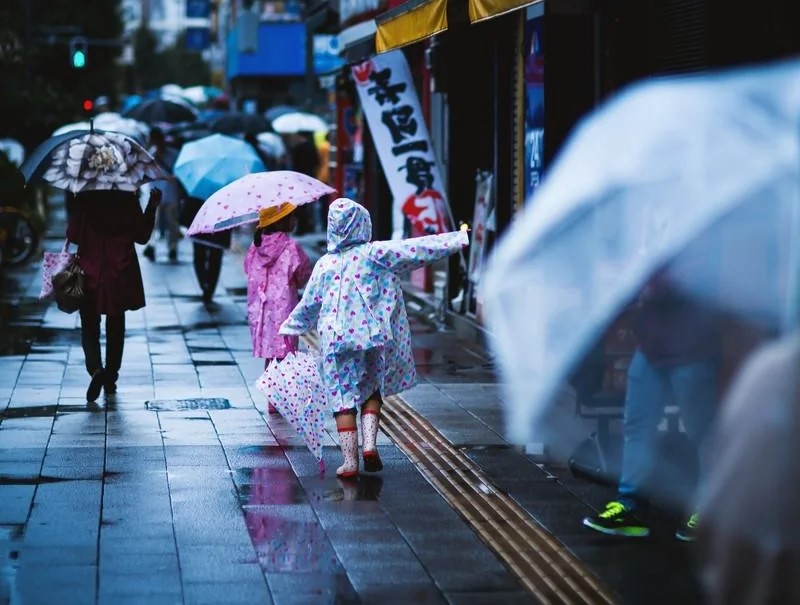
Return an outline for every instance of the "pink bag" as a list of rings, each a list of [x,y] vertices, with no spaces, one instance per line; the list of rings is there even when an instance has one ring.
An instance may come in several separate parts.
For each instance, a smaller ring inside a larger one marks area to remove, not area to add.
[[[53,286],[52,281],[54,276],[66,268],[75,254],[68,252],[69,240],[65,239],[64,245],[61,251],[57,252],[44,252],[42,262],[43,266],[42,271],[42,286],[39,299],[45,299],[51,297],[53,293]]]

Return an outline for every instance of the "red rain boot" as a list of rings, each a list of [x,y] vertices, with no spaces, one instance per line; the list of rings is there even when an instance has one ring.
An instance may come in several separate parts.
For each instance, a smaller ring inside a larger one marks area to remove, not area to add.
[[[344,464],[337,468],[336,472],[336,476],[340,478],[350,478],[358,476],[358,435],[356,427],[347,427],[349,428],[338,429],[340,444],[344,459]]]
[[[362,440],[364,468],[366,472],[377,472],[382,470],[383,466],[377,450],[376,443],[380,414],[379,410],[366,409],[362,413],[361,418]]]

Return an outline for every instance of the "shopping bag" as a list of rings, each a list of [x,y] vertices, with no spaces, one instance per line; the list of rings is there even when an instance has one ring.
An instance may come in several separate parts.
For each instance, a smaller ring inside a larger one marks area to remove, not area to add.
[[[325,435],[324,422],[328,407],[319,369],[319,356],[305,350],[287,354],[284,359],[273,361],[256,381],[256,386],[279,413],[297,432],[304,440],[308,448],[318,461],[322,470],[324,470],[322,459],[322,445]]]
[[[69,240],[65,239],[63,247],[59,252],[44,252],[42,262],[42,285],[39,297],[40,300],[50,298],[53,294],[53,277],[67,267],[74,255],[68,251],[69,244]]]

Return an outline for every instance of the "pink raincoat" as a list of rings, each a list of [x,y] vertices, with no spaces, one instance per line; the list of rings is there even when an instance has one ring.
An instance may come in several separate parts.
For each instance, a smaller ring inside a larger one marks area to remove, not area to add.
[[[247,276],[247,316],[250,329],[254,357],[265,358],[283,358],[290,352],[297,350],[298,341],[297,337],[279,335],[277,330],[298,302],[298,290],[308,281],[312,268],[309,258],[298,244],[287,233],[278,232],[263,235],[260,246],[251,245],[244,260],[244,270]]]

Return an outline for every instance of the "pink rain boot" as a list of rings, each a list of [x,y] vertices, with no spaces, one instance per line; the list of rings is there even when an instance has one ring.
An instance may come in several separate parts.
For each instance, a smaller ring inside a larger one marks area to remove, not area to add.
[[[361,420],[364,469],[368,472],[377,472],[382,470],[383,466],[377,450],[376,443],[380,414],[379,410],[367,409],[362,411]]]
[[[344,457],[344,464],[337,468],[336,475],[339,478],[350,478],[358,476],[358,433],[356,427],[338,428],[341,449]]]

